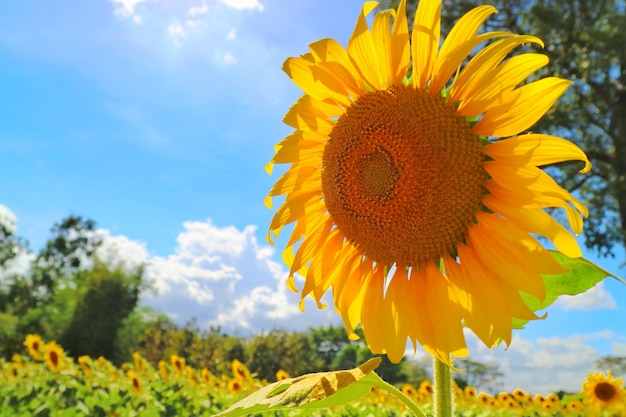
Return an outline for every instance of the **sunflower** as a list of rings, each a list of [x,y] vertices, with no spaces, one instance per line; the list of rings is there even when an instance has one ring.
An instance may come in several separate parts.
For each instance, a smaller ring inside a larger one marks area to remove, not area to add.
[[[37,334],[30,334],[26,336],[24,342],[24,346],[26,346],[29,354],[33,359],[38,360],[42,360],[43,349],[44,343],[41,337]]]
[[[583,395],[585,403],[588,407],[597,411],[613,408],[617,406],[624,407],[623,378],[614,379],[610,371],[606,376],[601,373],[589,374],[586,381],[583,385]]]
[[[282,369],[279,369],[276,373],[276,381],[280,381],[291,378],[288,372]]]
[[[172,354],[170,358],[171,364],[174,371],[177,376],[181,375],[186,365],[186,359],[175,354]]]
[[[139,377],[133,370],[127,372],[128,377],[130,380],[133,393],[139,395],[142,391],[142,383]]]
[[[169,377],[169,371],[167,362],[163,360],[160,360],[158,364],[160,378],[164,381],[167,381]]]
[[[55,342],[53,341],[46,344],[44,348],[45,352],[44,357],[49,369],[53,372],[59,372],[62,368],[63,364],[64,352],[63,348]]]
[[[294,224],[282,256],[290,268],[288,286],[298,292],[293,275],[299,273],[305,280],[301,293],[301,310],[305,296],[311,295],[322,308],[321,298],[331,287],[335,309],[341,316],[351,339],[358,339],[355,329],[360,325],[371,352],[386,354],[394,362],[400,362],[409,339],[415,352],[418,343],[432,355],[449,364],[449,354],[467,355],[463,326],[469,327],[489,348],[501,340],[511,343],[512,319],[538,319],[522,299],[521,291],[542,301],[547,291],[540,275],[564,272],[534,235],[544,236],[568,257],[582,256],[574,236],[543,209],[564,208],[574,233],[579,235],[587,209],[539,167],[571,160],[583,160],[585,173],[591,168],[586,155],[575,145],[561,138],[543,134],[521,134],[541,118],[572,83],[553,77],[523,84],[530,74],[549,62],[544,54],[528,53],[506,59],[513,48],[525,44],[544,45],[538,37],[501,32],[478,33],[479,27],[497,9],[487,5],[476,7],[461,18],[444,41],[440,42],[441,0],[420,0],[412,32],[409,34],[404,0],[396,10],[386,10],[375,15],[370,29],[366,19],[377,3],[365,2],[346,49],[332,38],[312,42],[309,53],[286,59],[282,69],[304,93],[285,115],[284,122],[296,130],[276,145],[276,153],[266,168],[270,174],[275,164],[290,164],[271,189],[265,201],[270,208],[273,196],[286,196],[270,223],[268,238],[273,244],[284,226]],[[486,40],[493,40],[461,66],[471,52]]]
[[[236,394],[240,392],[243,388],[242,381],[239,379],[235,378],[228,381],[228,388],[231,392],[232,393]]]
[[[241,363],[238,359],[234,359],[231,363],[231,367],[233,375],[233,377],[242,381],[249,380],[251,377],[250,371],[248,369],[245,364]]]
[[[93,374],[92,373],[91,359],[89,355],[82,355],[77,358],[77,360],[85,376]]]

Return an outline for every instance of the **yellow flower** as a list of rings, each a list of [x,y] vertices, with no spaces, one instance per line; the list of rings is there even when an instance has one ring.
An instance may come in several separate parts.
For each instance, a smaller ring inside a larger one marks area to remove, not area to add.
[[[276,373],[276,379],[277,381],[281,381],[287,379],[291,378],[290,377],[289,373],[282,369],[279,369]]]
[[[231,363],[232,372],[234,377],[240,380],[247,380],[251,378],[250,372],[246,366],[238,360],[234,359]]]
[[[91,359],[89,355],[83,355],[77,358],[77,360],[85,375],[89,375],[92,373],[91,364]]]
[[[139,352],[134,352],[133,354],[133,358],[135,369],[140,374],[144,371],[145,367],[142,356]]]
[[[243,388],[242,381],[239,379],[235,378],[228,381],[228,389],[233,393],[239,393],[242,389]]]
[[[607,375],[600,373],[589,374],[586,381],[583,385],[583,395],[585,403],[589,407],[598,411],[608,409],[618,406],[624,407],[624,394],[622,388],[623,382],[623,378],[614,379],[610,371]]]
[[[405,383],[402,387],[402,392],[407,396],[411,398],[417,397],[418,393],[417,389],[411,384]]]
[[[63,365],[64,351],[62,347],[53,341],[45,344],[45,360],[47,364],[49,369],[53,372],[58,372],[62,369]]]
[[[40,360],[42,359],[42,352],[44,343],[40,336],[36,334],[28,334],[25,339],[24,344],[27,348],[29,354],[33,359]]]
[[[159,372],[160,376],[163,381],[167,380],[169,376],[169,372],[167,362],[163,360],[160,360],[158,364]]]
[[[468,386],[465,387],[463,391],[464,392],[464,396],[466,400],[472,400],[476,398],[477,394],[476,389],[473,387],[468,385]]]
[[[128,371],[127,374],[130,380],[133,393],[138,394],[142,393],[142,383],[139,377],[136,373],[132,371]]]
[[[174,354],[170,357],[172,368],[173,368],[175,373],[179,376],[182,372],[186,365],[186,361],[185,358],[183,358],[175,354]]]
[[[538,167],[570,160],[583,160],[585,173],[591,168],[586,156],[577,146],[559,137],[540,134],[521,134],[543,116],[571,83],[553,76],[519,86],[531,73],[549,62],[545,54],[527,53],[506,59],[512,49],[523,44],[544,44],[537,37],[500,32],[477,34],[480,26],[496,9],[488,5],[476,7],[461,18],[444,41],[440,42],[440,0],[420,0],[412,31],[409,35],[404,0],[397,9],[376,13],[370,30],[366,18],[377,3],[365,2],[346,50],[332,38],[311,43],[309,53],[287,59],[282,68],[304,94],[285,115],[284,122],[296,130],[276,145],[276,153],[266,168],[270,173],[274,164],[289,164],[287,171],[276,181],[265,202],[271,207],[272,196],[286,196],[271,222],[268,238],[272,243],[285,225],[294,224],[282,256],[290,268],[288,286],[297,292],[294,276],[297,272],[306,279],[300,297],[312,296],[322,308],[321,297],[332,287],[334,306],[343,319],[351,339],[358,338],[355,330],[360,324],[371,352],[386,354],[395,363],[404,355],[407,339],[449,364],[449,353],[459,356],[467,354],[462,322],[490,348],[500,340],[511,343],[512,319],[538,319],[522,299],[521,291],[542,301],[546,291],[541,275],[564,272],[534,235],[544,236],[568,257],[582,256],[575,238],[546,212],[545,208],[564,208],[574,233],[580,234],[587,209]],[[460,68],[470,52],[486,40],[493,40]]]

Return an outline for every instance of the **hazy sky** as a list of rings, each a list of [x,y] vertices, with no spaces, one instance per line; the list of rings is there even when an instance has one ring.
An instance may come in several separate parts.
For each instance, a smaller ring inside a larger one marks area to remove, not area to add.
[[[218,325],[240,334],[279,327],[291,329],[341,322],[331,309],[319,311],[309,302],[304,314],[296,308],[300,297],[284,287],[286,271],[280,259],[280,248],[270,247],[265,238],[272,212],[263,205],[263,199],[276,177],[267,176],[263,168],[273,154],[273,145],[292,130],[281,122],[282,116],[301,93],[280,70],[283,59],[306,52],[309,42],[329,36],[346,45],[362,3],[355,0],[112,0],[6,0],[0,3],[0,71],[2,128],[0,132],[0,202],[17,217],[18,234],[27,238],[35,251],[43,244],[53,223],[72,213],[96,220],[107,243],[104,249],[131,263],[148,262],[148,274],[159,293],[143,301],[182,323],[194,316],[201,325]],[[506,373],[504,389],[519,387],[532,392],[560,389],[578,390],[595,358],[602,354],[626,355],[626,287],[609,280],[582,296],[566,298],[549,309],[547,320],[531,323],[525,331],[517,333],[509,350],[490,351],[470,339],[472,357],[478,360],[497,362]],[[598,260],[604,267],[623,276],[624,250],[618,249],[616,260]]]

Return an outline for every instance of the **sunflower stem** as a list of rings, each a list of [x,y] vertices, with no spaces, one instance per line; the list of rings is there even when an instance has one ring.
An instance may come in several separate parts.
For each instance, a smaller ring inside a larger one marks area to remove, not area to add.
[[[435,400],[434,404],[435,408],[435,417],[452,417],[452,411],[453,407],[452,400],[451,371],[448,365],[435,357],[433,361],[434,396]]]
[[[400,390],[392,385],[388,383],[381,378],[379,378],[380,380],[378,387],[383,389],[397,398],[401,401],[413,412],[415,416],[420,417],[427,417],[427,415],[420,409],[418,405]]]

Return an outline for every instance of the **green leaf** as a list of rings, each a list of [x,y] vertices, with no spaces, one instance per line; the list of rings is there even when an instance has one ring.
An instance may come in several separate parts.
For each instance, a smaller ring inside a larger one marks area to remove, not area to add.
[[[293,409],[313,409],[330,407],[351,402],[369,393],[372,387],[379,385],[379,379],[376,374],[372,372],[381,362],[381,358],[376,357],[369,360],[356,368],[348,370],[316,373],[304,375],[299,377],[282,380],[266,386],[236,403],[216,416],[234,417],[263,412],[270,410]]]
[[[593,263],[583,258],[570,258],[558,251],[550,251],[551,254],[560,265],[569,270],[561,275],[544,275],[543,277],[547,292],[545,299],[541,302],[532,296],[522,293],[523,299],[532,311],[536,311],[544,309],[553,303],[561,295],[575,295],[583,293],[595,286],[600,281],[607,277],[612,277],[624,283],[623,280]],[[524,320],[513,318],[513,328],[518,329],[523,329],[528,320]]]

